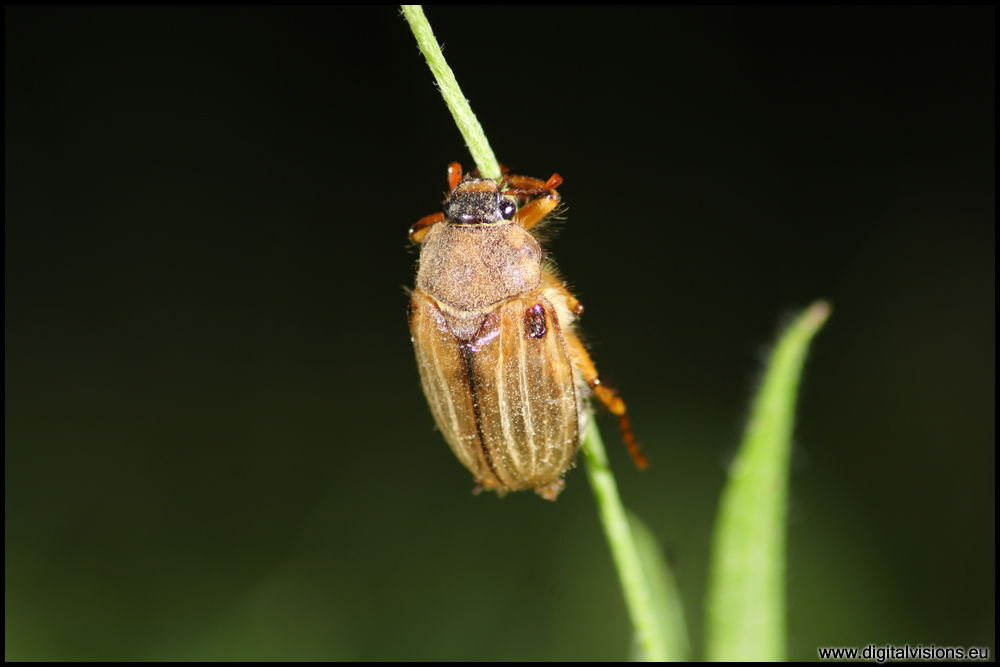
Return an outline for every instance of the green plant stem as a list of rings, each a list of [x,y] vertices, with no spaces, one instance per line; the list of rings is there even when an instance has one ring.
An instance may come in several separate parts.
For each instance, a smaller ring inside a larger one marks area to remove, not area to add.
[[[501,170],[491,147],[468,101],[464,96],[451,69],[446,60],[420,5],[401,5],[403,12],[416,38],[418,44],[438,84],[439,89],[462,135],[482,177],[500,180]]]
[[[609,466],[602,439],[592,414],[588,419],[587,431],[583,443],[583,451],[587,472],[597,503],[602,523],[615,563],[638,644],[644,658],[649,661],[664,661],[667,657],[667,651],[657,625],[657,619],[633,534],[612,473]]]
[[[769,360],[763,382],[756,396],[742,442],[721,499],[715,534],[706,609],[706,659],[713,661],[780,661],[785,659],[785,563],[787,500],[791,438],[800,377],[809,342],[829,316],[830,306],[822,301],[814,304],[800,315],[780,338]]]
[[[663,661],[670,655],[665,646],[659,622],[667,613],[657,615],[634,537],[607,460],[599,430],[591,414],[583,444],[583,454],[587,464],[587,470],[597,502],[603,526],[614,558],[638,644],[644,658],[648,660]],[[420,6],[403,5],[403,12],[434,75],[447,105],[464,137],[482,176],[497,179],[501,177],[499,166],[482,129],[460,89],[451,70],[446,61]],[[679,605],[679,598],[675,597],[673,602]]]

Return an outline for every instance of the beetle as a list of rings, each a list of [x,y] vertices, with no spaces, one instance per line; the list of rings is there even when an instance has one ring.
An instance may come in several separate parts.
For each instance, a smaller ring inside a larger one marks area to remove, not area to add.
[[[647,463],[633,435],[624,401],[603,382],[576,332],[576,321],[584,309],[568,290],[536,238],[541,223],[550,218],[562,199],[556,189],[563,179],[555,173],[547,181],[505,172],[501,181],[464,175],[459,163],[451,163],[448,171],[449,193],[440,212],[422,218],[408,230],[410,241],[421,246],[415,288],[410,294],[408,319],[424,392],[440,431],[459,460],[473,474],[478,490],[512,491],[530,489],[553,501],[564,487],[563,474],[572,466],[589,411],[588,395],[593,394],[619,419],[623,437],[639,469]]]

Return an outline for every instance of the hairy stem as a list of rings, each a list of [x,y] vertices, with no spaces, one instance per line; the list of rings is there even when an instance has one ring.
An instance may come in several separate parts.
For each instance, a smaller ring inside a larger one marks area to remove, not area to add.
[[[605,532],[614,558],[638,644],[644,659],[662,661],[668,656],[662,635],[658,628],[658,619],[633,534],[613,476],[608,464],[599,430],[591,415],[583,445],[583,454]],[[463,135],[482,176],[498,180],[501,176],[498,163],[481,127],[472,111],[444,57],[421,7],[417,5],[403,5],[403,12],[434,75],[447,105]]]
[[[482,177],[499,180],[501,176],[500,167],[481,126],[461,90],[453,73],[446,60],[420,5],[401,5],[403,12],[416,38],[418,45],[426,60],[437,82],[440,91],[462,135]]]

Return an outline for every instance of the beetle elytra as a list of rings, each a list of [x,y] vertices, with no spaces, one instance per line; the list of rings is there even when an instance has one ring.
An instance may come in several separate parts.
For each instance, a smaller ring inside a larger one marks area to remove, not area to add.
[[[563,473],[572,466],[585,426],[591,392],[617,416],[627,445],[639,468],[647,464],[632,434],[624,402],[603,383],[576,333],[574,324],[584,308],[569,292],[531,231],[555,210],[561,199],[556,189],[563,181],[556,173],[546,181],[506,173],[499,184],[491,179],[463,177],[460,165],[449,166],[449,192],[443,211],[423,218],[408,231],[411,241],[421,244],[417,281],[409,305],[409,323],[424,391],[437,425],[454,453],[475,478],[479,489],[506,491],[530,489],[553,501],[564,486]]]

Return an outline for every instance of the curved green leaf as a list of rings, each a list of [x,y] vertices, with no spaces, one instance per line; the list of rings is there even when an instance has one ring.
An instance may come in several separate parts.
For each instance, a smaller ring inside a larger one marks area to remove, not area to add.
[[[785,659],[786,645],[785,608],[785,546],[790,447],[799,382],[808,344],[829,316],[830,308],[826,302],[817,302],[798,317],[780,338],[769,360],[763,382],[753,404],[752,413],[722,496],[714,540],[706,612],[706,658],[715,661],[776,661]]]

